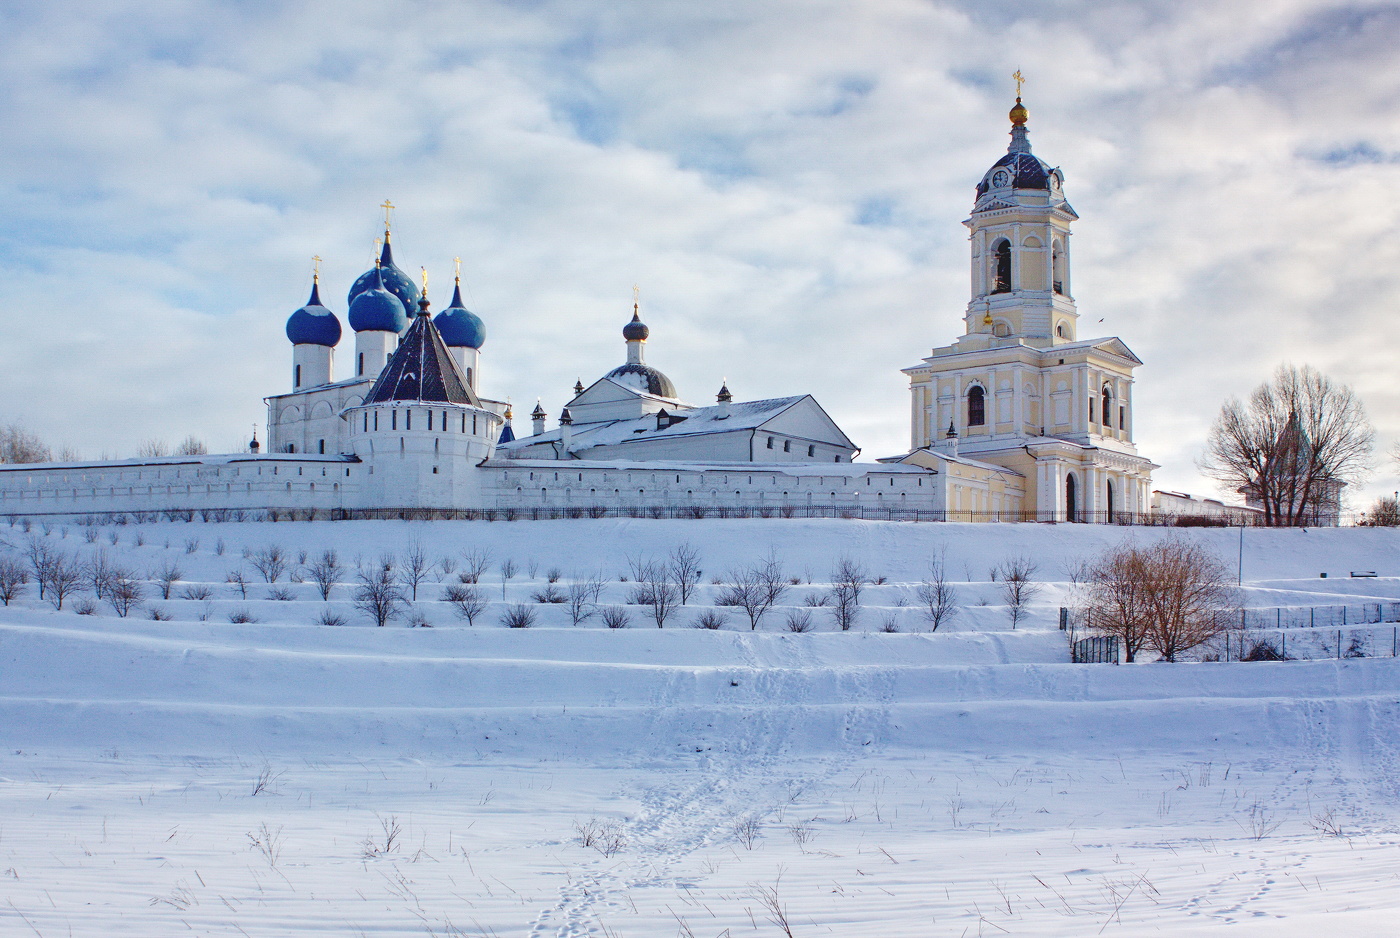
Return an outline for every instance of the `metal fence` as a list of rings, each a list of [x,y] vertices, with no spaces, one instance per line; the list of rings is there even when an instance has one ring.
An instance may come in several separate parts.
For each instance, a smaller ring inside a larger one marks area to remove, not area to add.
[[[1119,664],[1119,639],[1115,636],[1092,636],[1072,642],[1072,662],[1089,664],[1098,663]]]
[[[1203,660],[1246,661],[1275,661],[1386,657],[1396,657],[1400,650],[1400,625],[1383,626],[1361,625],[1341,628],[1261,629],[1234,629],[1224,632],[1217,641],[1197,652],[1196,657]]]

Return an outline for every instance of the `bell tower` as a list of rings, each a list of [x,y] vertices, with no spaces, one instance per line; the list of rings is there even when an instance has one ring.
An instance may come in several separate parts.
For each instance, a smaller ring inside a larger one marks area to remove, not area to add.
[[[1070,224],[1079,218],[1064,196],[1062,172],[1033,155],[1026,128],[1029,113],[1021,101],[1018,84],[1017,101],[1009,113],[1011,141],[1007,153],[988,170],[976,188],[976,200],[970,216],[964,223],[970,230],[971,260],[971,297],[965,313],[966,336],[958,343],[984,347],[992,338],[1017,339],[1037,348],[1076,341],[1078,313],[1070,289]]]

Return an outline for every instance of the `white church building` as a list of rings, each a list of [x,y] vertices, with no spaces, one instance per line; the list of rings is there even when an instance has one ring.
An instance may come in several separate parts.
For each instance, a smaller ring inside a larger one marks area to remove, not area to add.
[[[1063,196],[1061,174],[1031,154],[1019,97],[1012,113],[1012,146],[980,182],[971,219],[972,291],[962,336],[909,369],[913,412],[911,451],[871,463],[853,462],[860,450],[810,394],[736,403],[722,381],[713,405],[689,404],[666,375],[645,360],[649,333],[636,302],[622,332],[627,358],[564,403],[552,428],[542,404],[535,405],[530,435],[516,438],[510,406],[481,392],[485,323],[462,304],[460,283],[447,307],[433,316],[428,298],[394,262],[387,225],[378,260],[348,290],[346,319],[356,335],[348,363],[336,360],[343,333],[339,317],[322,302],[317,275],[309,301],[286,322],[292,362],[290,390],[267,397],[267,440],[243,453],[74,463],[0,465],[0,516],[94,518],[128,515],[214,520],[236,517],[374,517],[809,516],[967,520],[1122,520],[1147,510],[1151,465],[1132,444],[1131,387],[1138,360],[1119,339],[1079,340],[1069,277],[1069,225],[1077,217]]]

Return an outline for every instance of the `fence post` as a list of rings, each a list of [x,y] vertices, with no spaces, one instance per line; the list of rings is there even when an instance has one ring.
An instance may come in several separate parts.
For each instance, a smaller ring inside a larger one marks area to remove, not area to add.
[[[1315,623],[1315,607],[1310,607],[1310,622],[1309,626],[1310,628],[1314,627]]]
[[[1336,656],[1339,661],[1341,657],[1341,650],[1342,630],[1339,629],[1337,636],[1337,652]]]
[[[1342,607],[1343,614],[1342,617],[1343,622],[1342,623],[1344,627],[1347,623],[1347,608],[1344,604]]]
[[[1281,607],[1276,607],[1276,627],[1281,627]]]

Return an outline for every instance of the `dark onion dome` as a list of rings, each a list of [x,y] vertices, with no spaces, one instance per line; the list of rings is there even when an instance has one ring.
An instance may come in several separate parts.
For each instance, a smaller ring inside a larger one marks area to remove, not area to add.
[[[644,341],[648,339],[649,335],[649,328],[639,320],[639,310],[634,306],[634,316],[632,320],[624,326],[623,333],[625,341]]]
[[[352,304],[358,295],[375,287],[376,273],[382,280],[382,288],[387,290],[401,301],[405,312],[404,326],[415,313],[420,294],[412,279],[394,264],[387,230],[377,267],[361,275],[353,284],[348,294],[347,302]]]
[[[1012,124],[1011,139],[1007,154],[997,161],[984,175],[977,187],[976,194],[978,198],[993,190],[1026,189],[1052,191],[1057,195],[1062,179],[1059,171],[1037,157],[1032,153],[1025,125],[1028,118],[1028,112],[1018,97],[1009,115]]]
[[[434,323],[447,346],[480,349],[484,343],[486,334],[483,321],[478,316],[465,308],[460,297],[460,282],[458,282],[450,305],[440,312],[434,319]]]
[[[409,320],[404,304],[398,296],[386,289],[380,277],[379,268],[375,269],[369,288],[355,294],[348,311],[348,321],[355,332],[373,331],[403,332]]]
[[[286,326],[286,334],[290,342],[295,345],[302,344],[319,345],[333,347],[338,344],[342,334],[342,328],[336,316],[322,304],[319,296],[318,283],[314,281],[310,298],[305,306],[295,311],[288,320]]]
[[[625,386],[661,397],[676,399],[677,395],[675,387],[669,378],[657,369],[643,363],[628,363],[612,370],[605,377]]]

